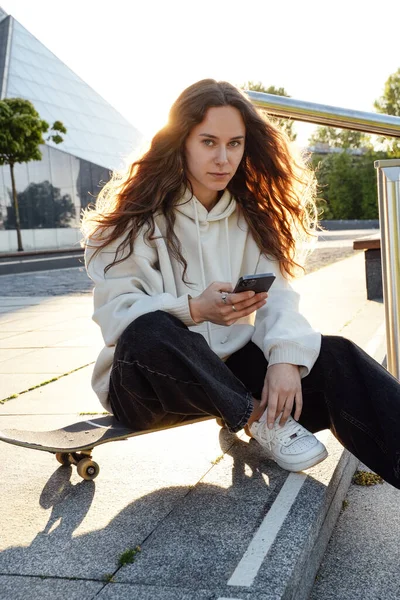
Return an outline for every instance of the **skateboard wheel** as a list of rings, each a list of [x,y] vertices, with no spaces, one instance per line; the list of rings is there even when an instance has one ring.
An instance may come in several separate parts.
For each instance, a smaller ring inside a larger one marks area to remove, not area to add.
[[[217,425],[221,427],[222,428],[226,427],[225,426],[225,424],[222,418],[218,417],[217,416],[216,421]]]
[[[69,466],[70,464],[69,454],[68,453],[58,452],[55,455],[57,460],[61,465],[65,466]]]
[[[94,461],[89,458],[84,458],[78,462],[77,467],[77,471],[80,476],[85,480],[92,480],[96,478],[99,473],[100,469],[99,465]]]

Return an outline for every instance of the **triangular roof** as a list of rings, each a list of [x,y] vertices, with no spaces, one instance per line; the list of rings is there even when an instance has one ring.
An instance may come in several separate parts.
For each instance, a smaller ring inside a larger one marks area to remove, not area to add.
[[[50,126],[58,119],[68,128],[63,143],[56,147],[75,156],[110,169],[121,167],[123,159],[143,142],[143,135],[123,117],[107,102],[50,51],[15,19],[8,15],[0,7],[0,97],[20,97],[31,101],[42,118],[46,120]],[[56,146],[49,140],[48,145]]]

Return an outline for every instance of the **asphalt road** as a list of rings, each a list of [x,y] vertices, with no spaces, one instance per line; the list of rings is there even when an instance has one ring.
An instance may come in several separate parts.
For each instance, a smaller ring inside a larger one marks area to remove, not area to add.
[[[78,267],[83,265],[83,252],[67,252],[65,253],[58,253],[50,254],[48,253],[28,255],[24,255],[16,257],[0,257],[0,275],[33,272]]]
[[[74,255],[55,254],[48,255],[37,255],[26,257],[4,258],[0,259],[0,296],[57,296],[69,294],[76,295],[91,293],[93,286],[85,271],[82,254]],[[344,259],[354,254],[352,246],[354,239],[372,234],[377,230],[359,230],[355,231],[340,231],[324,232],[320,234],[314,250],[308,257],[306,264],[306,274],[335,262]]]

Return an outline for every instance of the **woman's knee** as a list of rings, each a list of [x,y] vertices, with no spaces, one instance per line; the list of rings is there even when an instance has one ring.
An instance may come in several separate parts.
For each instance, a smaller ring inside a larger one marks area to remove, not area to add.
[[[128,351],[130,355],[137,354],[141,355],[148,350],[153,350],[155,345],[161,346],[163,340],[170,339],[176,329],[185,326],[179,319],[163,311],[159,310],[142,315],[129,324],[122,333],[117,343],[117,352]]]
[[[352,347],[355,347],[355,345],[352,341],[347,338],[340,336],[322,335],[321,340],[321,349],[320,354],[328,353],[328,354],[337,356],[341,357],[347,353]]]

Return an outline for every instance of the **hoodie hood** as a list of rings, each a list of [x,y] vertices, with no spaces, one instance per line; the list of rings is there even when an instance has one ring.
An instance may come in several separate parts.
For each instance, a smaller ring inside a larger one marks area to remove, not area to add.
[[[206,221],[211,222],[228,218],[236,209],[236,201],[228,190],[225,190],[223,194],[215,206],[209,212],[202,204],[191,192],[188,187],[176,205],[176,210],[196,222],[197,220],[201,223]]]

